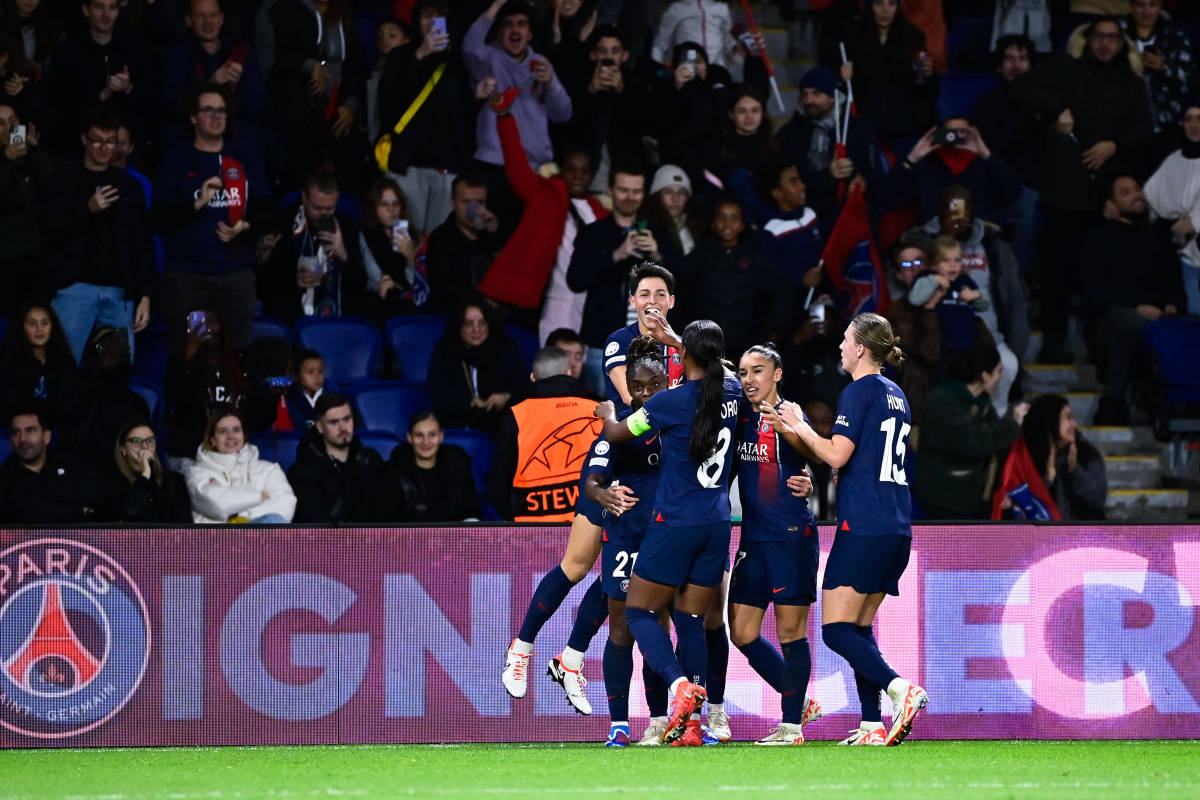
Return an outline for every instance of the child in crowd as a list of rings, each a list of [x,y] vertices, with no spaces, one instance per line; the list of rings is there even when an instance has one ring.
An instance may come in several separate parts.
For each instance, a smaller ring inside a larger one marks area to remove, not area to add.
[[[968,349],[976,338],[978,312],[986,311],[991,305],[986,292],[962,268],[962,245],[950,237],[939,237],[931,244],[932,268],[922,271],[914,282],[908,296],[914,307],[936,308],[941,326],[943,351],[959,352]]]
[[[299,349],[293,359],[295,374],[295,380],[284,395],[293,424],[295,429],[303,431],[314,424],[316,417],[315,406],[323,391],[325,376],[322,356],[316,351],[309,349]]]

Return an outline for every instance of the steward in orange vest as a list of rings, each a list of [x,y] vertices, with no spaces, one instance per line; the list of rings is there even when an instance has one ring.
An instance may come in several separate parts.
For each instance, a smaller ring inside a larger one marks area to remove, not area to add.
[[[533,360],[532,385],[526,398],[506,411],[497,431],[495,452],[488,484],[488,501],[504,519],[522,522],[572,522],[579,489],[579,478],[591,445],[602,427],[593,413],[596,403],[582,383],[567,374],[568,358],[564,351],[549,346],[539,351]]]

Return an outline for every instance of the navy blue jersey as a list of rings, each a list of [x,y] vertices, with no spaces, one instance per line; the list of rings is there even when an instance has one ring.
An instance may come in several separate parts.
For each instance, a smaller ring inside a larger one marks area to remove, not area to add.
[[[795,497],[785,483],[788,477],[800,474],[807,462],[774,429],[762,413],[743,401],[739,418],[738,454],[739,458],[739,490],[743,513],[741,542],[774,542],[804,536],[806,527],[815,523],[806,498]]]
[[[902,390],[892,381],[878,374],[870,374],[854,381],[842,391],[832,434],[845,436],[855,444],[855,449],[846,465],[839,470],[837,487],[838,533],[911,535],[911,502],[906,473],[906,459],[911,420],[908,402]]]
[[[619,417],[631,410],[621,397],[609,375],[609,370],[614,367],[626,365],[628,352],[633,339],[641,335],[637,321],[612,333],[605,342],[603,366],[606,398],[614,403]],[[681,358],[676,350],[665,345],[660,345],[669,380],[669,386],[674,386],[682,382],[683,372]]]
[[[602,436],[594,443],[585,465],[582,478],[595,474],[600,475],[606,484],[613,479],[630,488],[639,502],[619,517],[605,511],[601,514],[607,539],[631,542],[640,542],[651,519],[659,481],[661,453],[660,441],[655,434],[646,434],[627,442],[612,447]]]
[[[689,456],[689,445],[702,382],[687,382],[675,388],[655,394],[629,420],[630,428],[640,435],[655,431],[661,436],[662,456],[661,475],[655,505],[656,517],[672,527],[701,525],[730,520],[728,489],[735,446],[733,442],[741,390],[739,380],[727,374],[724,382],[723,401],[720,409],[721,425],[714,454],[700,465]]]

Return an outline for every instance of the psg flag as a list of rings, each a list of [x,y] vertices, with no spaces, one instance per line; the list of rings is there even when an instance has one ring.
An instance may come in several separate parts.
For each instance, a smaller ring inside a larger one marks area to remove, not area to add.
[[[1014,518],[1035,521],[1062,520],[1061,515],[1031,457],[1023,435],[1015,441],[1010,449],[1003,471],[1001,485],[993,497],[992,520],[1002,519],[1003,503],[1006,497],[1012,500],[1012,511]]]
[[[885,315],[890,311],[891,299],[887,291],[883,267],[872,233],[868,208],[862,183],[857,181],[851,183],[847,200],[838,217],[821,257],[824,269],[838,293],[839,304],[847,321],[864,312],[873,312]]]

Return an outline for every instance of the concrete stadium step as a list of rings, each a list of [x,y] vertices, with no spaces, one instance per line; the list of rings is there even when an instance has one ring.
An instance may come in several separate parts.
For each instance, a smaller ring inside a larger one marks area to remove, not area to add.
[[[1155,455],[1113,455],[1104,458],[1109,490],[1158,489],[1162,484],[1162,471],[1160,458]]]
[[[1096,427],[1081,427],[1080,431],[1085,439],[1106,456],[1129,455],[1156,455],[1160,446],[1153,434],[1153,430],[1147,426],[1122,427],[1114,426],[1100,426]]]
[[[1063,394],[1073,391],[1100,389],[1094,365],[1088,364],[1056,364],[1026,363],[1024,366],[1027,376],[1025,387],[1027,391],[1037,394]]]
[[[1039,355],[1043,340],[1043,334],[1040,330],[1035,330],[1030,333],[1027,344],[1026,351],[1023,355],[1019,354],[1022,365],[1023,364],[1036,362]]]
[[[1117,520],[1143,522],[1180,521],[1187,519],[1189,498],[1187,489],[1109,489],[1105,510],[1108,520]]]
[[[786,27],[769,27],[758,17],[756,11],[756,20],[759,24],[761,33],[766,46],[767,54],[773,66],[786,60],[789,55],[789,34]]]

